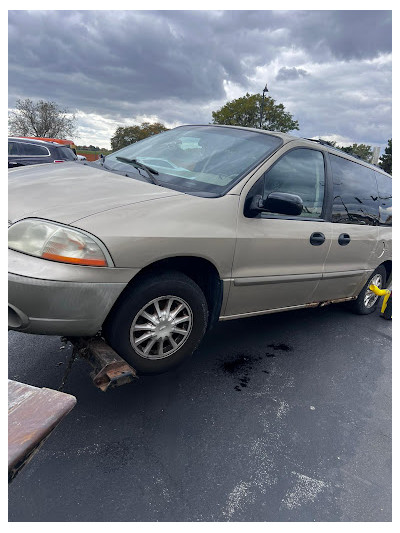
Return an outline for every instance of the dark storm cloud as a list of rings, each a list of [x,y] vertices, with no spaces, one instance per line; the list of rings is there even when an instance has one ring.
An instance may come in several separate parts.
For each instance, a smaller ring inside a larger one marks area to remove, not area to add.
[[[294,84],[313,79],[314,74],[300,62],[288,61],[287,54],[300,52],[307,63],[323,65],[332,62],[372,59],[391,51],[391,11],[74,11],[9,11],[9,103],[12,108],[17,98],[53,100],[62,105],[88,113],[98,114],[121,121],[141,115],[157,115],[160,120],[168,122],[207,122],[211,120],[210,103],[226,101],[225,83],[252,91],[254,80],[257,69],[274,66],[277,85],[285,95],[285,83]],[[270,74],[266,81],[272,81]]]
[[[277,77],[276,75],[276,80],[279,81],[293,80],[302,77],[309,75],[307,74],[309,73],[305,70],[300,68],[292,67],[293,68],[282,67],[279,71]]]
[[[386,12],[243,12],[166,11],[162,12],[114,11],[53,11],[31,12],[17,11],[9,14],[9,79],[11,96],[29,93],[36,97],[59,96],[89,110],[97,107],[98,102],[110,110],[120,107],[120,103],[167,98],[174,98],[200,102],[223,97],[223,78],[240,84],[255,66],[267,64],[276,56],[281,47],[295,44],[320,56],[327,53],[341,58],[368,57],[391,49],[390,15]],[[366,26],[374,29],[370,32],[365,31]]]
[[[392,47],[391,11],[304,11],[302,12],[292,12],[294,15],[287,22],[293,45],[307,50],[315,59],[326,60],[327,54],[331,54],[334,58],[347,60],[356,58],[361,59],[370,58],[376,56],[378,52],[390,52]]]
[[[210,17],[203,13],[182,15],[178,13],[175,21],[169,14],[134,12],[15,12],[10,15],[10,90],[25,87],[39,96],[43,91],[46,95],[54,94],[56,87],[63,97],[87,108],[96,107],[100,99],[102,105],[110,105],[110,110],[121,105],[116,102],[131,102],[167,98],[175,98],[195,101],[221,97],[223,93],[222,79],[228,76],[238,82],[243,81],[243,73],[232,49],[224,46],[220,50],[210,26]]]

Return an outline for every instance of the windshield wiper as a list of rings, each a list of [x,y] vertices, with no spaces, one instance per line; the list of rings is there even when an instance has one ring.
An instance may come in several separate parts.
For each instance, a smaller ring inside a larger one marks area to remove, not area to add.
[[[130,159],[116,156],[117,160],[131,165],[138,169],[141,169],[145,171],[150,180],[153,184],[160,185],[160,184],[153,174],[159,175],[159,172],[152,168],[148,166],[141,163],[135,159]]]

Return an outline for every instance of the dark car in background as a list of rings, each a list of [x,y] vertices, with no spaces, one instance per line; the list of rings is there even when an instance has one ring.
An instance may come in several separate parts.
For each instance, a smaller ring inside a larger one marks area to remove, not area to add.
[[[8,137],[8,168],[15,168],[21,166],[46,163],[58,163],[77,160],[77,157],[71,148],[62,145],[55,142],[48,142],[37,139],[31,139],[20,137]]]

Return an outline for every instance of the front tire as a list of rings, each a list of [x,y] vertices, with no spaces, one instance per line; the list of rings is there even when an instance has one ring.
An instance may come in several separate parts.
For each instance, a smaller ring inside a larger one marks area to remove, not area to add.
[[[155,374],[165,372],[177,366],[194,352],[204,335],[207,326],[208,314],[207,302],[203,293],[197,284],[189,277],[179,272],[167,272],[160,275],[146,277],[127,289],[107,319],[103,329],[104,336],[111,346],[130,364],[141,374]]]
[[[369,287],[372,283],[382,290],[386,285],[386,270],[383,266],[379,266],[372,274],[364,286],[356,300],[351,303],[351,310],[357,314],[364,315],[372,313],[376,310],[379,300],[379,296],[369,290]]]

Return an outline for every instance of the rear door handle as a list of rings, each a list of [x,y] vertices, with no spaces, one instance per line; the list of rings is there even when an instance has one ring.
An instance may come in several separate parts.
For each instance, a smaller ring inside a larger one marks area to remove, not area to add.
[[[319,232],[313,232],[310,237],[310,241],[311,245],[316,246],[322,245],[323,244],[325,240],[325,236],[323,233]]]
[[[339,235],[338,240],[339,245],[344,246],[348,244],[349,244],[351,239],[349,234],[345,233],[343,233]]]

